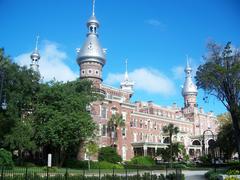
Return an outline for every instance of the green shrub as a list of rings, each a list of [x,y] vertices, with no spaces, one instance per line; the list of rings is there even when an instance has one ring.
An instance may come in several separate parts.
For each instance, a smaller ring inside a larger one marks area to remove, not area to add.
[[[230,176],[231,177],[227,177],[223,180],[240,180],[239,178]]]
[[[137,156],[133,158],[132,158],[130,162],[129,163],[130,165],[134,165],[147,166],[151,166],[155,165],[155,162],[153,158],[149,156]]]
[[[168,180],[172,180],[179,179],[179,177],[178,179],[175,173],[171,173],[167,175],[166,174],[166,179]],[[181,174],[179,175],[181,180],[185,180],[185,178],[184,174]]]
[[[47,171],[48,168],[48,172],[57,172],[58,168],[54,166],[53,167],[49,167],[45,166],[43,167],[43,171]]]
[[[205,174],[206,179],[211,180],[217,180],[219,175],[221,174],[225,174],[226,171],[224,170],[217,170],[216,172],[213,170],[211,170],[206,173]]]
[[[177,168],[186,169],[188,167],[184,164],[176,163],[177,164],[173,164],[173,168]]]
[[[8,151],[2,148],[0,150],[0,166],[3,166],[12,168],[14,165],[12,158],[12,156],[11,152]]]
[[[104,169],[114,169],[112,168],[117,169],[123,169],[124,167],[120,164],[114,164],[109,162],[103,161],[99,161],[101,162],[92,162],[91,164],[91,168],[94,169],[99,169],[97,168]]]
[[[34,163],[30,162],[24,162],[23,165],[25,167],[36,167],[36,165]]]
[[[205,164],[212,164],[212,160],[210,155],[206,155],[202,156],[199,158],[202,163]]]
[[[88,167],[88,161],[80,161],[76,159],[69,159],[64,162],[64,167],[72,168],[77,169],[87,169]],[[91,165],[95,162],[90,161]]]
[[[226,174],[229,175],[239,175],[240,173],[240,171],[235,169],[231,170],[228,170]]]
[[[122,161],[122,159],[120,155],[118,155],[116,149],[112,147],[102,147],[101,149],[100,147],[98,158],[99,161],[106,161],[112,163],[117,163]]]

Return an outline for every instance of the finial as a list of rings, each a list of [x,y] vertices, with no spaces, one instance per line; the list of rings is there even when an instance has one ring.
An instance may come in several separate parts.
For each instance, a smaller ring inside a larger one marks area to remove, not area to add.
[[[95,0],[92,0],[92,16],[95,16]]]
[[[36,43],[35,50],[38,50],[38,45],[39,37],[41,36],[37,35],[36,39]]]
[[[189,66],[189,57],[190,56],[186,55],[187,65],[187,69]]]
[[[128,81],[128,69],[127,65],[128,61],[127,63],[128,59],[126,59],[125,62],[125,69],[126,67],[125,72],[125,80]]]
[[[127,73],[128,69],[127,64],[128,66],[127,62],[128,64],[128,59],[126,59],[125,62],[125,67],[127,69],[125,69]]]

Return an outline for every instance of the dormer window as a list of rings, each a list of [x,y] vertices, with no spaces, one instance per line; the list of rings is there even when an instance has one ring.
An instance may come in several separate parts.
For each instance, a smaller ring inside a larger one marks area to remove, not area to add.
[[[92,34],[93,30],[93,27],[91,25],[90,27],[90,31]]]

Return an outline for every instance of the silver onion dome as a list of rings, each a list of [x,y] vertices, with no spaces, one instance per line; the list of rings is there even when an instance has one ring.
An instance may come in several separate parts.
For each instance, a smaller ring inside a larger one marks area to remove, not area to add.
[[[40,59],[40,55],[38,50],[36,48],[30,56],[31,59],[34,60],[39,60]]]
[[[83,62],[90,61],[97,62],[103,65],[105,64],[106,60],[106,53],[105,49],[102,48],[98,39],[97,28],[99,27],[99,23],[94,15],[93,14],[87,23],[87,26],[89,31],[87,35],[87,37],[81,49],[78,50],[78,54],[77,61],[79,65]]]
[[[87,26],[88,30],[87,37],[82,47],[83,48],[81,48],[77,50],[78,54],[77,61],[79,65],[84,62],[95,62],[99,63],[103,66],[105,64],[106,60],[106,49],[104,49],[102,48],[98,39],[97,29],[99,28],[100,24],[95,15],[94,9],[95,5],[95,1],[93,1],[93,7],[92,14],[91,16],[87,22]]]
[[[182,94],[183,96],[190,95],[197,95],[198,92],[197,89],[196,85],[193,83],[192,76],[191,77],[192,68],[190,67],[188,62],[187,61],[187,65],[185,69],[186,76],[183,88],[182,89]]]
[[[92,23],[94,25],[95,24],[97,28],[101,25],[100,24],[98,20],[96,19],[95,15],[92,15],[87,22],[87,27],[89,27]]]
[[[105,64],[106,58],[104,49],[102,49],[97,36],[98,35],[94,34],[89,33],[87,36],[87,38],[84,43],[81,49],[78,50],[78,55],[77,60],[78,64],[81,64],[83,62],[90,61],[97,62],[103,65]]]

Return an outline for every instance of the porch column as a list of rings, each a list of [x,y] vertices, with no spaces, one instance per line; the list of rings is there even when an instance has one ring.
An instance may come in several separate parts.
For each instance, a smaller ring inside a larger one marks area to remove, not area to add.
[[[147,146],[145,145],[143,146],[144,156],[147,156]]]

